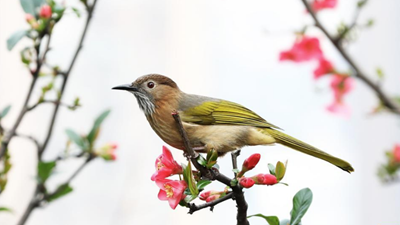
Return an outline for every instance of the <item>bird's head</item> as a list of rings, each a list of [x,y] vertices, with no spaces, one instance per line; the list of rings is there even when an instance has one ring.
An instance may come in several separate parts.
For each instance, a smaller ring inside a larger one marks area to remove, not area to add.
[[[117,90],[125,90],[132,93],[136,98],[140,107],[146,115],[151,115],[155,110],[158,101],[164,100],[177,97],[180,91],[176,83],[171,79],[165,76],[157,74],[149,74],[138,78],[137,80],[130,84],[121,85],[111,88]]]

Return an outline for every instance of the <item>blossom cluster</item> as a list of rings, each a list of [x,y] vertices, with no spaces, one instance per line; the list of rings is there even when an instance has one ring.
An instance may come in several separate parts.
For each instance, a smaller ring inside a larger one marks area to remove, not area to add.
[[[346,116],[350,115],[350,111],[348,107],[344,102],[344,97],[353,89],[354,81],[347,72],[339,72],[334,65],[324,54],[321,48],[319,39],[316,37],[308,36],[303,33],[298,35],[294,43],[290,49],[281,52],[279,59],[281,61],[291,61],[297,63],[315,61],[317,65],[313,72],[314,78],[316,80],[326,75],[331,75],[330,87],[333,93],[333,102],[325,108],[329,111],[336,114]],[[337,3],[337,0],[314,0],[311,5],[314,11],[317,12],[322,10],[336,7]]]

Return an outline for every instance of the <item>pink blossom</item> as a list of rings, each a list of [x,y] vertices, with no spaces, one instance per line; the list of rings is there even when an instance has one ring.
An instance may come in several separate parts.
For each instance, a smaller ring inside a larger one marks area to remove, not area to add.
[[[259,174],[250,178],[253,179],[255,183],[255,184],[268,185],[272,185],[277,183],[277,179],[274,175],[268,174]]]
[[[261,155],[257,153],[252,155],[245,160],[242,165],[242,170],[239,172],[238,177],[244,176],[243,175],[244,173],[248,171],[253,169],[258,163],[260,159]]]
[[[211,191],[207,191],[203,192],[199,195],[199,199],[201,200],[205,200],[209,197],[213,195],[217,195],[222,193],[224,192],[219,192],[212,190]]]
[[[327,108],[328,111],[338,114],[342,115],[347,116],[349,115],[350,111],[347,107],[343,102],[343,100],[344,96],[350,92],[353,88],[353,79],[346,75],[336,74],[332,77],[331,84],[331,88],[334,93],[334,101]]]
[[[314,37],[302,36],[301,37],[297,39],[293,46],[289,50],[280,52],[280,61],[289,60],[289,61],[300,62],[308,61],[314,59],[319,59],[323,57],[323,54],[320,48],[320,44],[318,39]]]
[[[186,189],[187,185],[185,181],[177,181],[166,179],[158,179],[155,181],[160,190],[158,194],[158,198],[163,201],[168,201],[171,208],[175,209],[181,200],[184,199],[185,195],[183,194],[185,189]]]
[[[332,113],[343,116],[344,117],[349,117],[350,115],[350,110],[348,106],[343,103],[344,102],[334,100],[331,104],[326,107],[327,110]]]
[[[396,144],[394,149],[393,151],[394,161],[398,163],[400,163],[400,144]]]
[[[331,62],[328,60],[324,58],[320,58],[318,62],[318,66],[314,71],[314,79],[317,79],[326,74],[332,73],[334,70],[334,68]]]
[[[240,185],[245,188],[249,188],[253,186],[255,183],[255,182],[252,178],[242,177],[239,181]]]
[[[40,14],[39,12],[40,17],[47,19],[51,18],[52,14],[52,10],[50,6],[48,5],[43,5],[40,10]]]
[[[154,181],[157,179],[162,179],[170,176],[174,174],[181,174],[182,172],[182,168],[174,159],[170,151],[167,147],[163,146],[163,152],[156,160],[155,164],[156,172],[152,175],[151,180]]]
[[[314,0],[311,6],[314,12],[317,12],[324,9],[335,8],[337,4],[337,0]]]
[[[117,144],[112,144],[108,143],[99,149],[94,152],[96,155],[101,157],[107,161],[115,161],[116,159],[116,153],[115,153],[118,147]]]
[[[216,195],[212,195],[206,198],[205,200],[206,202],[210,202],[218,199],[222,196],[218,194]]]
[[[35,20],[35,17],[32,15],[28,13],[28,14],[25,15],[25,18],[28,23],[33,20]]]

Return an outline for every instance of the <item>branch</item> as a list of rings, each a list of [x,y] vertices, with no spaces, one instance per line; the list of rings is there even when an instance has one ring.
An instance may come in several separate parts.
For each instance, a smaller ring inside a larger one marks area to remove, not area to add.
[[[223,197],[216,200],[199,205],[197,205],[189,203],[189,207],[190,209],[188,213],[191,214],[192,214],[197,211],[205,208],[210,207],[210,210],[213,211],[214,206],[227,200],[233,198],[233,192],[230,192]]]
[[[90,24],[97,1],[98,0],[94,0],[92,5],[91,6],[87,6],[88,14],[83,32],[81,36],[80,41],[74,55],[70,64],[67,71],[65,73],[63,77],[64,78],[62,84],[62,85],[59,96],[57,101],[61,101],[62,98],[64,93],[69,76],[75,64],[77,58],[83,46],[83,42],[84,42],[89,25]],[[39,157],[41,158],[43,154],[52,135],[53,130],[58,113],[59,108],[61,104],[56,104],[52,115],[51,120],[45,140],[41,148],[39,153]]]
[[[75,108],[80,106],[78,106],[70,105],[66,103],[63,103],[57,100],[43,100],[45,101],[38,102],[30,107],[28,107],[27,111],[30,111],[34,109],[38,106],[45,103],[51,103],[51,104],[64,106],[68,108]]]
[[[354,76],[361,80],[374,91],[384,106],[388,109],[393,113],[400,116],[400,106],[398,105],[383,92],[380,87],[376,84],[370,79],[366,75],[361,69],[353,60],[343,48],[339,42],[331,35],[329,33],[325,27],[321,23],[309,3],[305,0],[301,0],[308,11],[312,17],[315,23],[316,27],[318,27],[336,48],[342,56],[348,63],[352,67],[354,74]]]
[[[40,149],[41,146],[38,140],[32,136],[18,133],[15,133],[15,137],[18,137],[27,139],[31,141],[36,145],[37,149]]]
[[[232,188],[233,197],[236,201],[237,207],[238,208],[237,213],[237,225],[248,225],[249,223],[247,219],[247,210],[248,206],[245,200],[244,195],[242,188],[238,185],[232,185],[233,180],[215,170],[208,169],[199,164],[197,160],[199,154],[195,152],[191,146],[189,139],[185,130],[183,126],[178,112],[173,112],[172,115],[177,125],[177,127],[182,137],[183,142],[185,147],[184,152],[187,157],[200,172],[202,176],[209,178],[211,180],[216,180]]]
[[[233,168],[234,170],[238,169],[237,164],[237,157],[240,155],[241,151],[242,150],[239,150],[235,151],[231,153],[232,161]],[[235,171],[234,173],[234,178],[238,177],[237,176],[237,174]]]

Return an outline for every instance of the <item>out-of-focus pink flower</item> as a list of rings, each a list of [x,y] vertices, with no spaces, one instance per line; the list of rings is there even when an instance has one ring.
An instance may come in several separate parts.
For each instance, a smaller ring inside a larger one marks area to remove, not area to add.
[[[25,15],[25,18],[28,23],[33,20],[35,20],[35,17],[32,15],[28,13],[28,14]]]
[[[181,174],[182,172],[182,168],[174,159],[170,151],[167,147],[163,146],[163,152],[156,160],[155,164],[156,172],[152,175],[151,180],[154,181],[157,179],[162,179],[170,176],[176,174]]]
[[[324,9],[335,8],[337,4],[337,0],[314,0],[311,6],[315,13],[316,12],[317,12]]]
[[[39,15],[41,17],[47,19],[51,18],[52,14],[52,10],[50,6],[48,5],[43,5],[40,10]]]
[[[112,144],[108,143],[99,149],[94,152],[96,155],[101,157],[107,161],[114,161],[116,160],[116,156],[115,152],[118,147],[117,144]]]
[[[350,77],[346,75],[336,74],[332,76],[331,84],[331,88],[334,93],[334,101],[327,108],[328,111],[338,114],[346,116],[350,115],[350,111],[348,107],[343,103],[343,99],[345,95],[349,93],[353,88],[354,84],[353,83],[353,78]]]
[[[249,188],[253,186],[255,183],[255,182],[252,178],[242,177],[239,181],[240,185],[245,188]]]
[[[320,44],[318,39],[314,37],[302,36],[301,37],[297,39],[292,48],[286,51],[282,51],[280,54],[280,61],[289,60],[289,61],[300,62],[308,61],[314,59],[319,59],[323,57],[323,54],[320,48]]]
[[[253,181],[254,179],[255,184],[268,185],[273,185],[277,183],[277,179],[274,175],[268,174],[259,174],[252,177],[251,178]]]
[[[394,161],[398,163],[400,163],[400,144],[396,144],[394,149],[393,151]]]
[[[35,29],[38,28],[39,24],[37,23],[36,19],[33,15],[29,14],[26,14],[25,17],[26,21],[31,25],[31,27]]]
[[[243,176],[246,172],[253,169],[258,163],[260,159],[261,155],[257,153],[256,153],[254,154],[253,154],[244,161],[242,165],[242,170],[239,172],[238,177],[239,177]]]
[[[314,71],[314,79],[317,79],[326,74],[332,73],[334,70],[334,68],[331,62],[328,60],[324,58],[320,58],[318,62],[318,66]]]
[[[160,190],[158,194],[158,198],[163,201],[168,201],[171,208],[174,209],[185,196],[183,193],[187,186],[186,182],[184,181],[175,181],[167,179],[158,179],[155,181]]]

